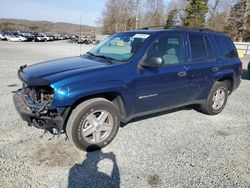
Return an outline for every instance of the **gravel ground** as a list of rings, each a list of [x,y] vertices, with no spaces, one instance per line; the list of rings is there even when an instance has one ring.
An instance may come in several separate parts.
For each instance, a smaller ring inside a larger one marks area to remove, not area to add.
[[[64,135],[59,138],[47,134],[41,138],[43,132],[35,128],[26,127],[26,123],[22,121],[14,108],[11,91],[15,90],[21,86],[16,74],[19,66],[24,64],[28,65],[50,59],[79,55],[80,47],[76,44],[69,44],[64,41],[43,43],[12,43],[0,41],[0,95],[1,99],[0,108],[0,187],[120,187],[225,187],[250,187],[250,83],[245,70],[240,88],[230,96],[226,107],[222,113],[216,116],[208,116],[189,108],[183,108],[148,118],[134,121],[121,128],[113,142],[101,151],[90,153],[80,151],[71,146],[65,139]],[[82,51],[86,51],[92,46],[82,46]],[[246,60],[243,67],[246,68]]]

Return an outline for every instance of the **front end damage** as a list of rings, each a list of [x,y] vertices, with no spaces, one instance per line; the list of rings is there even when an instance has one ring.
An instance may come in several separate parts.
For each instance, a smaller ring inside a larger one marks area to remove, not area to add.
[[[49,86],[30,86],[23,84],[23,87],[14,93],[13,98],[15,106],[22,119],[27,122],[29,126],[33,126],[40,129],[44,129],[47,133],[48,130],[50,133],[59,135],[64,132],[63,128],[65,120],[70,109],[65,107],[56,108],[51,105],[53,101],[54,95],[54,89]]]

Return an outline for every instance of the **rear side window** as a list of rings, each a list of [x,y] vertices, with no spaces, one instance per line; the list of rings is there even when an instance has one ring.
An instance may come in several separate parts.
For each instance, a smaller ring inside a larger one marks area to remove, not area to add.
[[[206,47],[204,39],[202,35],[198,35],[193,34],[189,35],[190,46],[191,50],[191,54],[192,60],[205,60],[206,58]]]
[[[220,51],[220,53],[223,59],[224,58],[233,58],[238,57],[238,54],[236,49],[233,43],[229,37],[225,36],[215,36],[216,41]]]
[[[215,57],[213,49],[209,40],[207,37],[203,37],[205,38],[206,45],[207,55],[207,59],[212,60],[210,59],[215,59]]]
[[[215,57],[213,49],[209,40],[206,36],[194,34],[190,34],[192,35],[189,35],[190,46],[191,50],[191,57],[192,61],[210,60],[215,59]]]

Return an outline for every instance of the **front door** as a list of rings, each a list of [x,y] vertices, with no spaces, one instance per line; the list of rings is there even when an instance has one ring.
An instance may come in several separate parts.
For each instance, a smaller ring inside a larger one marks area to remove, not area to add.
[[[152,56],[156,57],[160,57],[164,60],[164,65],[160,67],[146,67],[138,68],[136,76],[134,80],[135,87],[136,107],[135,111],[138,113],[163,109],[172,106],[177,106],[186,103],[186,98],[190,91],[189,86],[188,71],[185,60],[184,55],[184,39],[182,34],[178,34],[169,34],[161,36],[155,40],[149,49],[146,53],[147,57]]]

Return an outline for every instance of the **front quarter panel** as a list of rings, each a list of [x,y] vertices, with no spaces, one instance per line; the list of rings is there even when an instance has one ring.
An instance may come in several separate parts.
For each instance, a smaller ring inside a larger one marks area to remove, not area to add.
[[[107,93],[114,92],[119,94],[123,100],[126,110],[130,111],[134,108],[132,104],[134,104],[133,99],[130,93],[130,89],[128,88],[131,84],[131,70],[129,64],[122,65],[117,65],[103,69],[95,70],[91,71],[63,80],[51,84],[51,87],[54,88],[54,99],[51,107],[69,106],[73,105],[77,101],[85,97],[90,97],[94,95]]]

